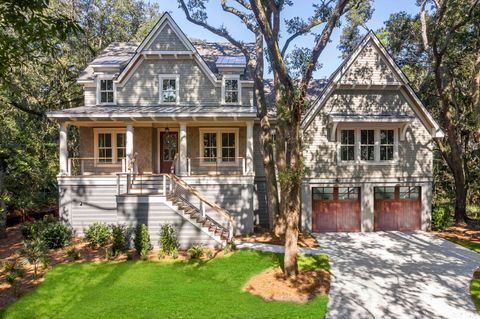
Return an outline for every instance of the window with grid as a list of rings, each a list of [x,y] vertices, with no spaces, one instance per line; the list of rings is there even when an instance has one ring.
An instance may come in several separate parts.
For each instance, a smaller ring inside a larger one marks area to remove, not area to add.
[[[112,163],[113,161],[113,155],[112,134],[110,133],[99,133],[98,136],[98,157],[99,157],[98,161],[101,163]]]
[[[375,199],[395,199],[395,187],[375,187],[374,190],[374,195]]]
[[[216,161],[217,155],[217,134],[215,133],[204,133],[203,136],[203,153],[204,161],[212,162]]]
[[[225,103],[238,103],[239,99],[239,94],[238,79],[225,79],[225,84],[224,99]]]
[[[338,190],[338,199],[341,200],[357,200],[359,197],[360,188],[358,187],[339,187]]]
[[[313,199],[316,200],[333,200],[334,198],[334,188],[332,187],[316,187],[312,189]]]
[[[373,130],[361,130],[360,137],[360,154],[361,160],[366,161],[374,161],[375,159],[375,131]]]
[[[99,94],[100,98],[100,102],[101,104],[105,104],[114,103],[114,91],[113,80],[109,79],[101,79],[100,82]]]
[[[227,132],[229,133],[222,133],[222,146],[221,144],[222,149],[221,154],[222,152],[222,161],[225,162],[231,162],[235,161],[236,154],[235,153],[236,148],[235,143],[235,133]]]
[[[420,194],[420,187],[416,186],[412,187],[400,187],[399,192],[399,197],[402,199],[412,198],[414,199],[419,198]]]
[[[341,155],[341,160],[344,161],[354,161],[355,153],[355,131],[353,130],[341,130],[340,135],[341,135],[340,139],[341,143],[340,149]]]
[[[116,136],[116,142],[117,158],[117,162],[121,162],[122,158],[126,158],[126,134],[124,133],[117,133]]]
[[[380,160],[382,161],[386,161],[393,160],[394,152],[394,130],[380,130]]]
[[[175,78],[163,78],[161,79],[162,83],[162,91],[161,96],[162,102],[171,103],[177,102],[178,94],[177,79]]]

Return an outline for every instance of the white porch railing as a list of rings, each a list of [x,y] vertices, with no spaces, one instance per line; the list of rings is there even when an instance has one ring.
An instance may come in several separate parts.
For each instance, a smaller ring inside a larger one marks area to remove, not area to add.
[[[110,159],[101,158],[97,157],[73,157],[67,159],[67,176],[95,175],[114,174],[118,172],[127,172],[127,162],[126,158],[121,158],[116,162],[114,162]]]
[[[245,158],[241,157],[232,157],[228,158],[222,157],[211,158],[201,157],[194,158],[187,158],[187,176],[202,175],[220,176],[223,175],[237,176],[246,175],[246,163]]]

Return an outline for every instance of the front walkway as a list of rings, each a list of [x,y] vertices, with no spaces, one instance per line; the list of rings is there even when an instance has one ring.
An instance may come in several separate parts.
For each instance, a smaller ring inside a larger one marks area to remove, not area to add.
[[[469,295],[469,282],[473,272],[480,264],[480,255],[474,252],[445,240],[424,232],[378,232],[374,233],[353,233],[319,234],[315,235],[323,252],[329,254],[332,274],[332,283],[330,293],[327,318],[359,318],[404,318],[415,319],[436,318],[463,319],[479,317]]]

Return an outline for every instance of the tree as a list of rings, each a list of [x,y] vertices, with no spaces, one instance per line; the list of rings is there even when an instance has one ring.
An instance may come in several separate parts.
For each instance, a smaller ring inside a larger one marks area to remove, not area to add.
[[[276,128],[276,161],[274,165],[278,172],[281,198],[280,205],[280,217],[284,216],[286,224],[285,242],[284,275],[288,277],[297,275],[298,226],[300,211],[300,188],[304,172],[302,148],[302,139],[300,128],[302,113],[307,105],[306,94],[313,73],[318,66],[317,62],[319,57],[328,43],[333,29],[340,24],[340,19],[345,12],[366,2],[342,0],[332,1],[322,1],[318,4],[313,4],[314,14],[306,21],[299,17],[285,20],[289,36],[281,46],[280,30],[282,26],[282,15],[289,6],[294,5],[292,1],[258,0],[235,0],[236,7],[227,7],[226,1],[222,1],[222,9],[238,16],[247,28],[256,30],[256,38],[262,37],[265,42],[268,59],[274,75],[275,105],[277,111]],[[234,39],[225,27],[215,28],[207,23],[207,14],[205,10],[205,0],[191,0],[187,2],[179,0],[180,5],[189,20],[228,40],[234,45],[241,48],[242,43]],[[290,56],[302,57],[300,59],[291,59],[302,63],[289,63],[288,47],[294,39],[302,35],[311,33],[312,28],[323,25],[321,33],[317,35],[312,49],[298,48],[291,52]],[[256,40],[257,45],[263,45],[262,41]],[[270,151],[264,145],[264,151]],[[263,76],[256,72],[256,77]],[[259,104],[260,110],[264,106]]]
[[[159,18],[158,6],[146,4],[139,0],[97,0],[67,1],[58,0],[42,1],[9,1],[0,4],[0,36],[0,86],[0,206],[6,206],[0,217],[0,236],[5,235],[6,213],[16,210],[40,209],[57,201],[56,176],[58,171],[57,124],[47,119],[44,114],[50,110],[80,106],[83,100],[83,92],[81,86],[76,83],[77,78],[89,62],[112,41],[136,41],[144,37],[150,28]],[[69,139],[71,148],[75,148],[75,138]],[[39,34],[27,34],[38,30]]]
[[[480,5],[478,0],[424,0],[419,2],[419,14],[412,16],[402,12],[391,16],[380,33],[383,41],[412,82],[420,96],[438,120],[445,134],[445,138],[434,141],[452,176],[455,195],[455,220],[457,224],[469,220],[466,211],[469,186],[477,183],[478,169],[478,155],[479,131],[480,49]]]

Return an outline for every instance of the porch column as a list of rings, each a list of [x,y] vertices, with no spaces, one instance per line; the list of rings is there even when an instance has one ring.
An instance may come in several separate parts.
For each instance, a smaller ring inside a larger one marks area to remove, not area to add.
[[[59,174],[62,175],[67,175],[68,171],[68,149],[67,145],[68,139],[68,127],[66,123],[62,122],[61,124],[60,122],[59,135]]]
[[[126,129],[126,167],[127,171],[128,171],[131,164],[130,164],[133,159],[133,125],[131,124],[127,124]],[[134,167],[131,167],[131,171],[133,172],[135,171]]]
[[[252,120],[251,122],[247,122],[246,137],[246,174],[249,175],[253,174],[254,170],[253,163],[253,149],[254,145],[253,136],[253,127],[254,123]]]
[[[186,175],[187,173],[187,127],[186,123],[180,123],[179,140],[179,175]]]

